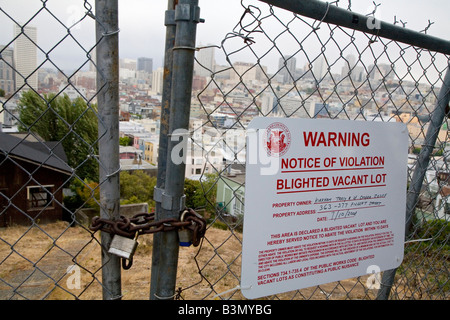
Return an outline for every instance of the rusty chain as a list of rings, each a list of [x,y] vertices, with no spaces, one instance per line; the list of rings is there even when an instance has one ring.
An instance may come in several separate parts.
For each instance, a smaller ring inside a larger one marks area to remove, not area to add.
[[[145,234],[150,234],[158,232],[165,232],[183,228],[191,230],[193,235],[192,240],[192,246],[198,246],[206,231],[206,220],[200,215],[190,208],[188,208],[182,211],[184,217],[182,221],[172,218],[155,221],[155,213],[139,213],[129,218],[121,216],[119,220],[113,221],[109,219],[101,218],[97,216],[93,218],[89,229],[94,232],[99,230],[112,234],[116,234],[130,239]]]

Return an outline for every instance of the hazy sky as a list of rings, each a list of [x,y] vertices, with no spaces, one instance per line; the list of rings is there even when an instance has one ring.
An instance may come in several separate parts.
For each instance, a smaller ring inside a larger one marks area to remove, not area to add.
[[[162,65],[165,32],[164,21],[164,12],[167,7],[167,0],[119,0],[120,58],[135,58],[143,56],[153,58],[155,68]],[[450,9],[450,0],[375,0],[382,5],[377,10],[377,17],[387,22],[393,22],[395,15],[398,20],[407,21],[407,27],[416,31],[422,30],[427,26],[429,18],[434,23],[427,33],[445,39],[450,39],[450,20],[448,16]],[[219,45],[226,34],[232,31],[244,11],[239,0],[199,0],[199,5],[201,9],[201,17],[207,21],[198,25],[197,38],[197,45],[209,43]],[[63,27],[45,10],[43,10],[29,23],[38,27],[38,43],[44,51],[50,52],[49,56],[60,66],[65,69],[76,68],[79,64],[74,66],[84,54],[70,37],[66,39],[55,47],[59,40],[67,34]],[[7,44],[12,40],[13,19],[19,23],[23,23],[31,18],[42,6],[42,2],[38,0],[0,0],[0,44]],[[58,19],[66,25],[70,25],[79,19],[84,13],[83,0],[48,0],[45,5]],[[94,43],[94,22],[91,18],[87,18],[71,30],[74,36],[88,51]],[[373,10],[374,6],[371,0],[352,0],[352,10],[359,13],[366,14]],[[244,4],[259,5],[265,8],[268,6],[256,0],[242,0]],[[349,0],[340,0],[338,6],[347,8]],[[284,13],[288,17],[292,17],[291,13]],[[41,61],[45,55],[40,53]],[[264,25],[269,31],[270,25]],[[88,1],[93,4],[94,0]]]

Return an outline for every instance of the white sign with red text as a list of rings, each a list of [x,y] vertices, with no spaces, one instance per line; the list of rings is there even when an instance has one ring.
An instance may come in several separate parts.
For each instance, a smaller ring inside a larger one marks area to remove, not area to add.
[[[408,134],[406,125],[401,123],[312,119],[254,118],[248,126],[247,147],[241,288],[244,296],[251,299],[354,277],[398,267],[403,259],[407,176]]]

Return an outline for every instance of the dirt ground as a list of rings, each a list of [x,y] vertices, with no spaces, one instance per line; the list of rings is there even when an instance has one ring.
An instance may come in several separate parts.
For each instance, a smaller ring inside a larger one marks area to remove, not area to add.
[[[100,232],[92,234],[87,228],[80,226],[70,227],[64,222],[55,223],[30,227],[18,226],[0,229],[0,300],[13,299],[28,299],[35,300],[42,299],[57,300],[76,299],[89,300],[102,299],[102,275],[101,248],[99,240]],[[188,300],[210,299],[245,299],[239,290],[232,290],[239,285],[241,261],[242,238],[240,233],[213,228],[209,228],[200,247],[180,247],[177,281],[177,288],[181,288],[180,298]],[[145,300],[149,298],[151,271],[152,235],[144,235],[138,239],[139,245],[135,254],[132,269],[122,271],[122,300]],[[366,278],[341,281],[306,289],[296,292],[290,292],[266,298],[291,299],[373,299],[376,292],[365,287]],[[78,288],[74,276],[77,270],[81,276]],[[79,269],[69,269],[76,263]]]

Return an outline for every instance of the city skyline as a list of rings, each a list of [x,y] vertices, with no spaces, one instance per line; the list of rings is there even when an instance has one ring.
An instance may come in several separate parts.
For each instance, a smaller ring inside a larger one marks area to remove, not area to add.
[[[350,36],[340,28],[323,27],[311,30],[311,26],[302,19],[291,19],[288,25],[272,24],[275,16],[271,15],[260,19],[273,25],[274,31],[261,26],[262,32],[249,33],[255,44],[250,46],[243,43],[243,34],[229,33],[220,48],[197,37],[197,57],[195,90],[212,89],[216,86],[232,89],[240,82],[246,82],[245,88],[237,88],[216,111],[221,114],[223,106],[234,103],[235,112],[251,117],[257,113],[255,105],[261,101],[264,114],[305,116],[310,108],[303,100],[311,100],[311,106],[322,103],[330,113],[343,104],[356,105],[355,101],[369,110],[380,106],[387,108],[387,103],[406,88],[413,93],[416,89],[414,82],[422,81],[426,84],[418,95],[428,97],[429,86],[440,86],[439,78],[430,81],[432,72],[439,74],[439,70],[426,70],[427,76],[411,82],[414,75],[413,67],[424,73],[423,67],[429,63],[440,64],[445,55],[419,54],[413,49],[402,53],[401,47],[394,46],[393,52],[388,52],[381,39],[372,46],[367,40],[367,35],[360,33]],[[45,43],[45,27],[32,27],[31,22],[39,22],[34,19],[22,29],[13,24],[12,36],[14,40],[7,43],[14,51],[17,79],[27,78],[29,85],[38,72],[33,72],[37,67],[53,69],[39,71],[39,85],[33,82],[32,87],[47,92],[64,90],[70,97],[80,95],[90,98],[95,96],[95,73],[90,59],[95,60],[95,45],[90,48],[89,39],[81,39],[76,54],[84,59],[80,63],[73,61],[74,66],[79,69],[76,75],[67,74],[61,78],[54,69],[63,70],[58,54],[64,55],[63,45],[67,39],[73,45],[73,39],[81,38],[86,29],[94,30],[94,20],[86,16],[80,25],[67,20],[67,25],[72,25],[69,37],[65,28],[55,28],[55,38],[60,41],[53,45]],[[142,52],[136,52],[134,57],[129,57],[119,51],[119,74],[123,90],[122,101],[129,94],[130,99],[138,97],[132,90],[140,90],[139,95],[160,95],[162,91],[162,71],[155,58]],[[18,59],[20,51],[27,51],[27,57],[45,54],[45,63],[31,61],[28,71],[23,71],[17,66],[24,65]],[[380,89],[375,103],[368,92],[368,87],[384,80],[394,89],[384,90]],[[247,101],[246,91],[260,91],[253,101]],[[209,80],[197,77],[209,77],[213,73],[214,80],[221,83],[210,86]],[[320,46],[323,41],[331,41],[325,54]],[[79,90],[66,85],[68,75]],[[24,50],[25,45],[30,45],[30,41],[39,45],[32,45],[32,50]],[[214,100],[205,102],[206,106],[220,103]],[[239,30],[249,31],[251,27],[241,25]],[[273,83],[274,87],[263,87],[266,81]],[[20,89],[24,82],[16,82],[16,90]],[[286,32],[288,26],[299,33]],[[245,101],[249,107],[239,111]],[[395,81],[399,81],[403,84],[395,88]],[[63,35],[64,42],[59,39],[58,33]],[[247,23],[245,14],[240,20]],[[25,44],[20,45],[22,38],[27,40]],[[339,44],[341,37],[346,41]],[[324,38],[317,42],[317,36]],[[409,65],[408,56],[413,62]],[[48,10],[57,10],[56,6]],[[288,38],[282,39],[286,33]],[[331,89],[334,85],[336,93]],[[204,24],[199,24],[199,30]]]
[[[136,59],[140,57],[153,58],[153,70],[162,66],[165,34],[164,17],[164,12],[167,8],[167,1],[151,1],[133,0],[124,4],[119,1],[119,53],[121,58]],[[55,39],[67,35],[67,30],[53,19],[44,11],[32,19],[28,24],[37,27],[39,36],[38,63],[45,59],[45,52],[51,52],[50,56],[62,70],[68,70],[75,69],[86,60],[86,51],[90,50],[95,43],[94,20],[87,17],[80,23],[72,27],[71,32],[80,44],[84,46],[84,51],[78,47],[70,37],[66,39],[55,48],[55,43],[50,38]],[[398,21],[407,22],[406,27],[419,32],[427,27],[428,19],[435,23],[427,30],[428,34],[445,39],[449,38],[446,30],[450,29],[450,23],[444,13],[450,11],[450,2],[443,0],[430,0],[426,4],[418,0],[407,1],[403,0],[390,1],[386,0],[379,0],[380,5],[377,9],[376,17],[387,22],[394,22],[394,15]],[[200,23],[197,28],[197,46],[208,44],[220,46],[222,40],[237,25],[244,10],[239,1],[229,1],[226,7],[220,9],[220,1],[216,0],[198,1],[201,9],[201,16],[205,19],[205,23]],[[0,12],[0,25],[4,26],[4,30],[12,30],[14,24],[11,19],[23,24],[31,18],[33,12],[42,7],[42,3],[38,1],[23,3],[25,0],[10,2],[3,0],[0,5],[7,12],[14,12],[10,19]],[[85,10],[78,1],[70,0],[63,3],[49,1],[45,6],[68,26],[74,25],[83,15]],[[374,6],[371,0],[352,3],[352,11],[364,14],[371,12]],[[3,31],[0,37],[0,45],[7,45],[12,41],[11,33]],[[270,72],[275,72],[278,64],[279,55],[266,64]],[[219,48],[216,52],[216,57],[218,65],[226,63],[226,58]],[[246,0],[243,5],[259,4],[262,2]],[[348,2],[342,1],[338,5],[345,8]],[[291,13],[279,10],[284,15],[292,17]],[[422,19],[417,19],[416,12],[421,12]],[[297,66],[305,64],[297,58]],[[51,33],[53,37],[44,37]],[[245,58],[240,60],[246,62]]]

